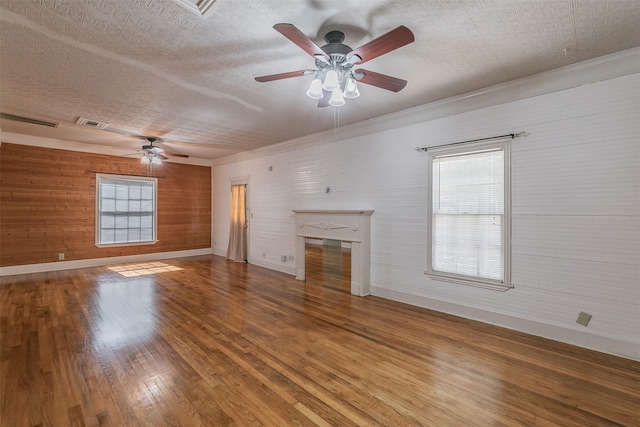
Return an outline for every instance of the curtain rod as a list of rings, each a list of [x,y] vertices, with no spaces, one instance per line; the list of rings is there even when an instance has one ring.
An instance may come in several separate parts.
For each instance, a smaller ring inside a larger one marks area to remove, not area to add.
[[[154,176],[140,175],[121,173],[108,172],[104,172],[92,170],[85,170],[84,173],[87,174],[104,174],[109,175],[130,176],[134,177],[153,178],[167,178],[164,176]]]
[[[502,135],[490,137],[476,139],[458,142],[427,147],[416,147],[416,151],[422,152],[426,152],[427,150],[432,149],[462,144],[474,142],[478,142],[485,141],[508,138],[513,139],[520,137],[524,137],[530,135],[526,132],[520,132],[518,133],[513,133]]]

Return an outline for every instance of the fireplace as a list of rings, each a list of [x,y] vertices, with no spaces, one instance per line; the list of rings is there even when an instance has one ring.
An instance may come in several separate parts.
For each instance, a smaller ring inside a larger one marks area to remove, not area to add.
[[[310,238],[337,240],[351,243],[351,294],[361,296],[369,295],[370,291],[370,220],[374,210],[294,210],[296,218],[296,254],[295,259],[296,279],[304,281],[306,279],[305,272],[305,239]]]

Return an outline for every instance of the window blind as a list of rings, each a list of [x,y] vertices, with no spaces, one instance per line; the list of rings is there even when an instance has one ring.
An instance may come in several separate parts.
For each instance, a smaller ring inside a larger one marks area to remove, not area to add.
[[[432,157],[432,194],[431,237],[432,271],[499,281],[504,281],[504,238],[505,192],[504,149],[499,148],[489,150],[438,156]]]

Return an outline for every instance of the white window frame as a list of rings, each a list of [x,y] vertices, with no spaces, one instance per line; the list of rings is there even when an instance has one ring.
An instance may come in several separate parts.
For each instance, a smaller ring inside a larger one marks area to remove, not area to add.
[[[107,174],[96,174],[96,222],[95,243],[97,247],[135,246],[142,245],[149,245],[157,243],[157,207],[158,183],[157,178]],[[100,243],[100,238],[102,226],[101,221],[101,207],[102,201],[101,184],[103,180],[120,181],[142,181],[152,183],[153,191],[153,228],[151,240],[128,242],[104,243]]]
[[[511,215],[510,202],[511,198],[510,171],[510,140],[499,141],[467,143],[428,149],[428,174],[427,249],[427,275],[435,280],[443,281],[501,291],[505,291],[513,287],[511,283],[510,265],[511,255]],[[499,149],[504,152],[504,212],[502,234],[503,264],[503,280],[493,280],[481,277],[461,275],[448,272],[437,271],[433,269],[433,185],[433,165],[434,159],[442,157],[468,154]]]

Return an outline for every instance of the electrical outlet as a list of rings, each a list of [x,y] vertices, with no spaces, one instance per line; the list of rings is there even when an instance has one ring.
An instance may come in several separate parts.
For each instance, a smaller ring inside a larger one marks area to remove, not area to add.
[[[289,255],[288,257],[288,261],[294,261],[294,257],[293,255]]]
[[[287,262],[287,255],[282,255],[281,257],[281,261],[283,262]]]
[[[64,260],[65,258],[65,254],[63,253],[59,253],[58,256],[58,260]]]

